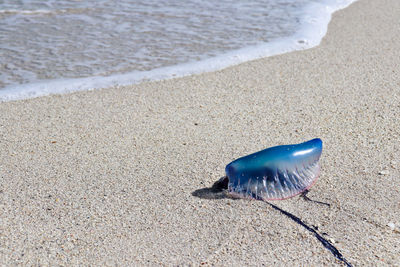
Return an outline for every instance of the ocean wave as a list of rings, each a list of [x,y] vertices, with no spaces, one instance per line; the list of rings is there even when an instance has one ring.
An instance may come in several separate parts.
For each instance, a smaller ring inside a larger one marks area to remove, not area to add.
[[[32,10],[26,10],[6,9],[0,9],[0,15],[51,15],[64,14],[68,13],[71,14],[84,13],[91,9],[87,8],[67,8],[69,9],[51,10],[42,9]]]
[[[93,21],[87,21],[87,16],[77,16],[81,21],[76,29],[79,30],[79,36],[68,35],[68,44],[60,49],[54,43],[49,42],[43,43],[46,47],[35,54],[36,58],[29,59],[24,51],[18,59],[10,61],[10,67],[5,63],[2,80],[7,82],[7,77],[18,74],[18,79],[27,80],[25,84],[7,83],[0,90],[0,101],[8,101],[77,91],[128,85],[142,82],[168,79],[218,70],[248,61],[298,50],[307,49],[318,45],[327,31],[327,27],[333,12],[346,7],[357,0],[326,0],[322,2],[314,1],[303,9],[292,9],[298,22],[298,27],[295,32],[267,39],[262,35],[252,43],[245,43],[248,38],[243,38],[243,32],[236,32],[235,36],[225,31],[224,25],[216,24],[223,31],[221,36],[214,35],[212,31],[207,32],[210,36],[204,37],[204,26],[200,28],[200,32],[195,28],[191,30],[179,19],[172,25],[165,25],[158,20],[154,21],[149,25],[143,27],[138,23],[129,23],[121,19],[120,12],[115,18],[120,19],[116,22],[98,17]],[[59,38],[61,29],[70,32],[71,20],[74,16],[68,16],[61,26],[52,25],[45,31],[41,30],[38,34],[45,32],[47,38]],[[245,28],[247,32],[253,33],[259,24],[246,24],[246,19],[257,20],[261,17],[270,17],[269,9],[259,14],[257,18],[250,12],[240,24],[251,28]],[[61,56],[66,55],[74,52],[79,76],[67,72],[71,69],[72,63]],[[225,48],[213,54],[201,49],[204,43],[211,43],[215,46]],[[174,46],[173,39],[164,39],[165,29],[174,32],[174,36],[183,47]],[[146,62],[152,61],[149,68],[140,68],[136,64],[133,69],[131,62],[137,59]],[[29,63],[32,70],[38,66],[40,72],[20,71],[18,66],[27,67]],[[174,7],[167,10],[163,7],[157,14],[176,14]],[[139,37],[149,39],[131,39],[131,30],[134,25]],[[108,32],[88,27],[90,23],[104,27],[108,27]],[[193,20],[192,24],[199,25],[199,21],[192,14],[190,9],[187,17]],[[100,44],[100,50],[88,50],[88,44]],[[105,33],[110,33],[111,44],[104,44]],[[239,6],[238,11],[250,7],[249,11],[260,11],[253,6],[245,7]],[[132,55],[130,48],[136,44],[141,44]],[[187,56],[178,58],[168,58],[173,52],[179,56]],[[10,45],[9,51],[9,55],[18,49]],[[211,21],[209,14],[205,9],[205,19]],[[264,27],[272,28],[277,26],[263,23]],[[128,43],[119,42],[121,37],[129,41]],[[43,59],[53,63],[49,65],[43,64]],[[148,11],[150,6],[144,6],[141,11]],[[282,23],[281,16],[277,16],[278,23]],[[50,72],[61,75],[46,76]],[[28,35],[35,28],[29,27]],[[153,30],[161,25],[159,31]],[[193,43],[184,43],[188,39]],[[222,47],[221,42],[228,43]],[[121,7],[119,12],[126,9]],[[235,48],[231,43],[237,44]],[[59,63],[61,57],[64,61]],[[223,22],[227,22],[224,16]],[[183,38],[178,34],[184,34]],[[65,61],[67,66],[62,65]],[[44,73],[43,78],[39,76]]]

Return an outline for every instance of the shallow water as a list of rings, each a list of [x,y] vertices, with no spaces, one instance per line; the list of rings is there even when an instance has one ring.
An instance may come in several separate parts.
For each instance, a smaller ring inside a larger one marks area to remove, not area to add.
[[[148,71],[165,67],[212,58],[228,52],[264,44],[293,35],[300,29],[302,20],[309,15],[306,7],[316,3],[326,2],[326,6],[352,0],[331,0],[327,1],[309,0],[253,0],[244,2],[223,0],[217,2],[208,0],[202,1],[192,0],[180,1],[176,0],[158,1],[154,0],[136,1],[121,0],[117,1],[103,0],[72,1],[62,0],[0,0],[0,91],[5,88],[10,92],[17,90],[19,85],[26,85],[63,79],[101,76],[110,77],[110,75]]]

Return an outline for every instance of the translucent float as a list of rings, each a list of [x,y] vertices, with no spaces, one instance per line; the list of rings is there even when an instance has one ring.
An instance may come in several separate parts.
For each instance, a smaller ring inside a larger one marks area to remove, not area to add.
[[[315,182],[319,176],[320,170],[319,160],[322,152],[322,140],[318,138],[299,144],[275,146],[237,159],[230,163],[226,167],[226,176],[220,180],[227,179],[228,194],[235,197],[246,198],[250,198],[262,200],[280,200],[289,198],[298,195],[311,187]]]

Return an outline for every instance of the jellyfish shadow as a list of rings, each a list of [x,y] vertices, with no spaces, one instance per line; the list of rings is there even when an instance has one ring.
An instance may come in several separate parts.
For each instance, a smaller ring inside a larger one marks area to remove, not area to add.
[[[215,200],[219,199],[232,198],[225,192],[228,188],[228,183],[229,181],[227,177],[225,176],[226,177],[222,177],[211,186],[212,187],[206,188],[198,189],[192,192],[192,195],[203,199],[213,199]]]

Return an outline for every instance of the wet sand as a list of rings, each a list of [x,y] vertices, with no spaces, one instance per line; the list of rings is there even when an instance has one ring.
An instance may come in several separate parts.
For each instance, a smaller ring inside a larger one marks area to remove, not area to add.
[[[330,251],[323,246],[312,233],[265,202],[231,199],[210,190],[211,185],[224,175],[224,166],[235,158],[275,145],[297,143],[318,137],[324,141],[321,176],[308,195],[312,199],[330,203],[330,207],[296,197],[271,203],[296,216],[332,243],[349,262],[355,266],[382,265],[400,266],[400,70],[400,2],[394,0],[382,1],[362,0],[334,14],[326,36],[319,47],[250,62],[216,72],[159,82],[10,102],[0,103],[0,264],[5,265],[152,265],[264,265],[268,266],[295,265],[320,266],[341,264]]]

